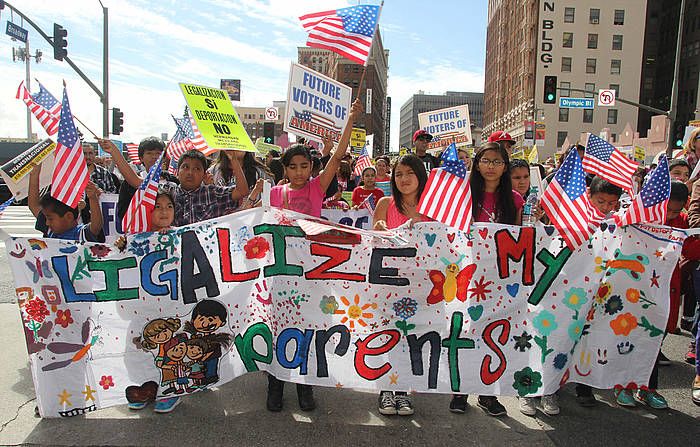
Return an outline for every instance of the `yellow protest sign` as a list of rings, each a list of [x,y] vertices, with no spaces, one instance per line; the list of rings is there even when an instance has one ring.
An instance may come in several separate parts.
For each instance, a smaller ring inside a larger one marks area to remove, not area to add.
[[[644,165],[646,156],[645,150],[643,147],[635,146],[634,149],[634,160],[641,164],[642,165]]]
[[[350,146],[357,148],[364,148],[366,141],[366,130],[359,128],[353,128],[351,133]]]
[[[180,87],[194,119],[200,131],[208,146],[213,149],[232,150],[238,150],[250,152],[256,152],[255,147],[252,142],[231,103],[228,93],[224,90],[202,86],[180,83]]]
[[[406,147],[402,146],[400,149],[399,154],[399,156],[403,156],[408,154],[409,153],[409,149]]]
[[[530,164],[537,163],[539,158],[537,145],[534,145],[531,150],[529,155],[528,156],[528,161]]]
[[[281,146],[276,145],[267,143],[265,143],[263,138],[258,138],[256,141],[255,146],[258,151],[261,155],[266,156],[271,150],[275,150],[279,153],[283,152]]]

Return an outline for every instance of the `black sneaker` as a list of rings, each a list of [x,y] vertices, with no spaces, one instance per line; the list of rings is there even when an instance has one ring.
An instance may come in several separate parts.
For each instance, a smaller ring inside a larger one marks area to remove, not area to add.
[[[478,406],[484,410],[491,416],[502,416],[507,414],[505,407],[501,404],[495,396],[478,396]]]
[[[449,407],[449,411],[455,413],[461,414],[465,413],[468,407],[468,395],[453,395]]]
[[[316,405],[315,400],[313,394],[313,389],[311,385],[301,384],[297,384],[297,390],[299,406],[302,411],[311,411],[315,409]]]
[[[402,416],[406,416],[414,414],[414,409],[411,402],[410,398],[404,394],[395,394],[394,398],[396,409],[396,413]]]
[[[389,391],[382,391],[379,396],[378,401],[378,409],[380,414],[387,415],[396,415],[397,413],[396,405],[393,392]]]
[[[671,364],[671,361],[661,352],[659,352],[659,355],[657,363],[661,366],[667,366]]]
[[[266,405],[268,410],[274,412],[278,412],[282,410],[283,404],[283,396],[284,382],[279,380],[272,375],[268,375],[268,387],[267,400]]]

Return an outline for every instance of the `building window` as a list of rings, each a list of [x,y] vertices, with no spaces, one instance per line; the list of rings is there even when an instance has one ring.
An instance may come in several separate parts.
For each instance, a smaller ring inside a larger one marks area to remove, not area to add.
[[[610,90],[614,90],[615,92],[615,96],[617,97],[619,96],[620,86],[619,84],[610,84],[609,87]]]
[[[600,18],[600,9],[596,9],[592,8],[590,10],[589,19],[589,23],[592,24],[599,24]]]
[[[561,66],[561,71],[564,72],[571,72],[572,64],[572,58],[570,57],[562,57]]]
[[[571,7],[565,7],[564,16],[564,22],[567,23],[574,23],[575,13],[575,8]]]
[[[591,74],[595,74],[596,72],[596,59],[592,58],[588,58],[587,60],[586,58],[586,73]]]
[[[608,109],[607,124],[617,124],[618,113],[618,109]]]
[[[583,123],[593,123],[593,109],[584,109],[583,112]]]
[[[568,133],[564,131],[561,131],[557,133],[557,147],[562,147],[567,137]]]
[[[597,49],[598,45],[598,34],[588,34],[588,44],[587,48],[590,49]]]
[[[612,50],[622,50],[623,39],[623,35],[613,35],[612,42]]]
[[[584,86],[584,90],[591,92],[595,92],[595,84],[593,83],[585,83]],[[594,93],[585,93],[584,96],[586,98],[592,98],[594,97]]]
[[[611,62],[610,74],[620,74],[621,68],[621,60],[612,59]]]
[[[568,122],[569,120],[569,108],[559,108],[559,121],[562,122]]]
[[[559,92],[562,97],[569,97],[571,94],[570,90],[571,84],[570,82],[562,81],[559,84]]]
[[[623,10],[615,10],[614,15],[614,25],[624,25],[624,21],[625,11]]]
[[[563,35],[563,41],[562,46],[565,48],[572,48],[573,46],[573,37],[574,39],[573,33],[568,32],[564,32]]]

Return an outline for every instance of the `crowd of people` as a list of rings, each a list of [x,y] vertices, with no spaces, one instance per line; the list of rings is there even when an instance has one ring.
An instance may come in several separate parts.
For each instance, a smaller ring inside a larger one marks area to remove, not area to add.
[[[354,171],[356,160],[348,151],[352,125],[361,112],[361,103],[354,101],[348,122],[336,147],[329,138],[318,151],[302,140],[280,153],[272,151],[262,160],[253,152],[221,151],[211,160],[195,149],[184,153],[178,161],[177,176],[163,170],[154,209],[149,220],[150,231],[161,231],[218,217],[259,205],[264,181],[272,184],[270,199],[272,205],[319,217],[323,208],[360,208],[371,196],[373,204],[373,229],[383,230],[430,220],[417,211],[418,202],[426,186],[430,170],[440,167],[440,157],[427,152],[432,136],[422,129],[413,134],[414,153],[391,159],[385,156],[378,157],[360,172]],[[91,179],[79,208],[72,208],[41,191],[39,186],[40,164],[31,171],[28,204],[37,221],[35,226],[45,237],[80,241],[105,242],[98,199],[101,193],[118,193],[117,218],[121,220],[145,174],[161,157],[166,147],[158,137],[146,137],[138,145],[139,171],[134,168],[110,140],[98,140],[98,144],[111,158],[110,164],[96,157],[95,148],[85,143],[83,148]],[[473,221],[521,225],[524,202],[534,190],[530,176],[534,165],[546,185],[570,150],[578,151],[582,159],[586,148],[579,143],[558,154],[558,163],[552,157],[544,163],[531,165],[525,159],[513,157],[515,142],[505,131],[493,132],[485,144],[475,149],[460,147],[457,153],[468,171],[473,201]],[[700,157],[700,128],[691,135],[681,157],[669,161],[672,184],[666,224],[678,228],[700,228],[700,183],[689,177]],[[700,240],[690,236],[683,245],[682,258],[673,275],[669,292],[670,309],[666,332],[690,331],[697,341],[699,308],[694,285],[699,277]],[[670,363],[660,350],[648,386],[635,392],[623,389],[615,391],[615,400],[622,406],[646,405],[655,409],[667,408],[667,401],[657,392],[659,367]],[[609,215],[629,203],[630,197],[620,188],[599,177],[590,176],[586,179],[590,201],[601,213]],[[386,415],[410,415],[415,411],[410,396],[401,392],[382,391],[378,398],[379,413]],[[282,410],[284,382],[268,374],[267,408],[271,411]],[[692,342],[685,361],[696,364],[696,374],[692,384],[692,400],[700,406],[700,363],[696,362],[699,344]],[[506,410],[496,396],[478,396],[477,405],[493,416],[506,415]],[[310,411],[316,407],[312,386],[299,384],[297,390],[300,409]],[[578,384],[576,388],[577,402],[583,406],[593,406],[597,401],[590,386]],[[556,394],[541,397],[541,408],[548,416],[560,413]],[[165,413],[173,410],[181,401],[180,396],[162,398],[156,401],[155,411]],[[468,406],[468,395],[453,395],[449,405],[450,412],[464,413]],[[520,412],[534,416],[538,399],[525,397],[519,400]],[[653,165],[641,166],[634,176],[640,188]],[[137,411],[147,404],[135,403],[129,407]],[[538,209],[534,215],[546,222],[546,217]],[[164,353],[155,358],[162,363]]]

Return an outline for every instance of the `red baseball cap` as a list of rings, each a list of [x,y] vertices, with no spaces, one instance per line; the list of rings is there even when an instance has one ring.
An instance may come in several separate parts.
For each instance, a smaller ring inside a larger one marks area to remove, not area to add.
[[[516,142],[510,135],[510,134],[504,131],[495,131],[489,136],[487,141],[491,143],[492,142],[509,142],[514,145]]]
[[[422,129],[416,131],[413,135],[413,143],[415,143],[418,138],[421,137],[428,137],[429,140],[432,140],[433,136],[426,131]]]

